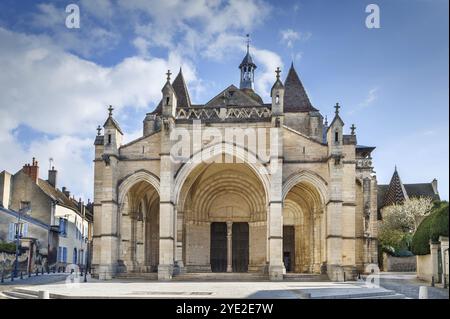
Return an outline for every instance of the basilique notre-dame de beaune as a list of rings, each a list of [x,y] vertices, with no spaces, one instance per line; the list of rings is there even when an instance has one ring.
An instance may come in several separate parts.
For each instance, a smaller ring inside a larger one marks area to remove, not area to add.
[[[236,272],[258,273],[272,280],[282,280],[285,273],[326,273],[332,281],[353,278],[369,264],[377,262],[377,180],[372,166],[371,153],[375,148],[358,145],[354,125],[347,132],[337,103],[334,118],[329,124],[310,101],[293,64],[283,82],[277,69],[271,93],[272,103],[265,103],[254,90],[255,64],[248,49],[239,67],[241,75],[240,86],[231,85],[203,105],[193,105],[181,70],[172,83],[169,71],[168,78],[162,90],[162,100],[154,111],[146,115],[143,124],[143,136],[127,144],[122,144],[122,131],[113,117],[112,108],[104,126],[104,134],[99,133],[95,141],[95,164],[93,268],[95,275],[102,279],[109,279],[124,273],[143,274],[155,272],[161,281],[185,273]],[[264,143],[271,153],[263,159],[256,156],[242,143],[202,136],[199,144],[188,154],[186,161],[174,161],[171,152],[175,142],[170,135],[176,128],[186,128],[190,135],[196,135],[194,125],[222,133],[229,128],[266,129],[271,131]],[[233,161],[215,161],[227,157]]]

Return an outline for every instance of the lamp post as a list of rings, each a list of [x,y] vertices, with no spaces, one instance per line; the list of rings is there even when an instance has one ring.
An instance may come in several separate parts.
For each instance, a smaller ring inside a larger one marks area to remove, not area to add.
[[[21,214],[24,212],[20,211],[18,213],[18,221],[15,225],[15,230],[16,248],[15,253],[14,272],[13,277],[17,277],[18,267],[18,258],[19,254],[20,240],[22,236],[22,230],[23,223],[21,223]]]
[[[20,240],[22,236],[22,230],[23,223],[21,223],[21,218],[22,214],[28,213],[31,211],[30,207],[26,207],[18,211],[18,220],[16,224],[15,225],[15,232],[16,246],[15,255],[14,270],[13,277],[17,277],[18,265],[18,259],[20,243]]]

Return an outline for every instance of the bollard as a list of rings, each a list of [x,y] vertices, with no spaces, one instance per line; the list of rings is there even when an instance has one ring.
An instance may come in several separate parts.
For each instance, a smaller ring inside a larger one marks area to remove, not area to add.
[[[37,277],[39,274],[38,268],[37,267],[35,273]]]
[[[31,276],[31,272],[32,271],[28,270],[28,278],[32,277]]]
[[[435,287],[435,281],[434,276],[432,276],[431,287]]]
[[[11,282],[15,281],[14,280],[14,274],[12,271],[11,276]]]
[[[53,268],[53,272],[55,275],[56,271],[56,266],[54,266]]]
[[[50,296],[48,291],[39,291],[38,294],[38,299],[50,299]]]
[[[0,283],[4,283],[4,275],[3,271],[1,275],[1,279]]]
[[[346,274],[344,270],[343,275],[343,280],[345,283],[346,279]]]
[[[428,299],[428,287],[424,286],[420,286],[419,291],[419,299]]]
[[[21,270],[20,275],[20,279],[23,280],[23,274]]]
[[[444,289],[445,289],[449,288],[447,286],[447,279],[445,273],[443,277]]]
[[[41,274],[44,275],[44,268],[42,266],[41,270]]]

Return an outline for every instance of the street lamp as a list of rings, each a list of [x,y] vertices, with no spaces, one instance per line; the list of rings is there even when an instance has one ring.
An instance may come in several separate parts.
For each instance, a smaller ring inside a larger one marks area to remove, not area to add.
[[[16,224],[15,222],[15,232],[16,246],[15,255],[14,272],[13,276],[17,278],[18,266],[18,258],[19,254],[20,240],[23,234],[23,224],[21,221],[21,215],[29,212],[32,210],[28,207],[25,208],[18,211],[18,220]]]

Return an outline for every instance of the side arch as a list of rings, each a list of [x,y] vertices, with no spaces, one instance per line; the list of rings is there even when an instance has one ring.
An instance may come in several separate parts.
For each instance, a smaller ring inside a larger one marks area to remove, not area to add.
[[[283,184],[282,194],[283,196],[283,203],[287,195],[291,189],[295,186],[300,183],[306,183],[310,184],[316,188],[320,196],[321,201],[324,205],[328,202],[329,198],[328,191],[328,183],[319,175],[313,172],[306,170],[305,170],[295,173],[288,177],[286,181]]]
[[[131,187],[133,187],[136,183],[141,182],[146,182],[153,186],[156,191],[160,196],[160,182],[158,177],[148,171],[144,170],[140,170],[130,175],[120,182],[118,188],[118,201],[119,205],[123,203],[126,196]]]

